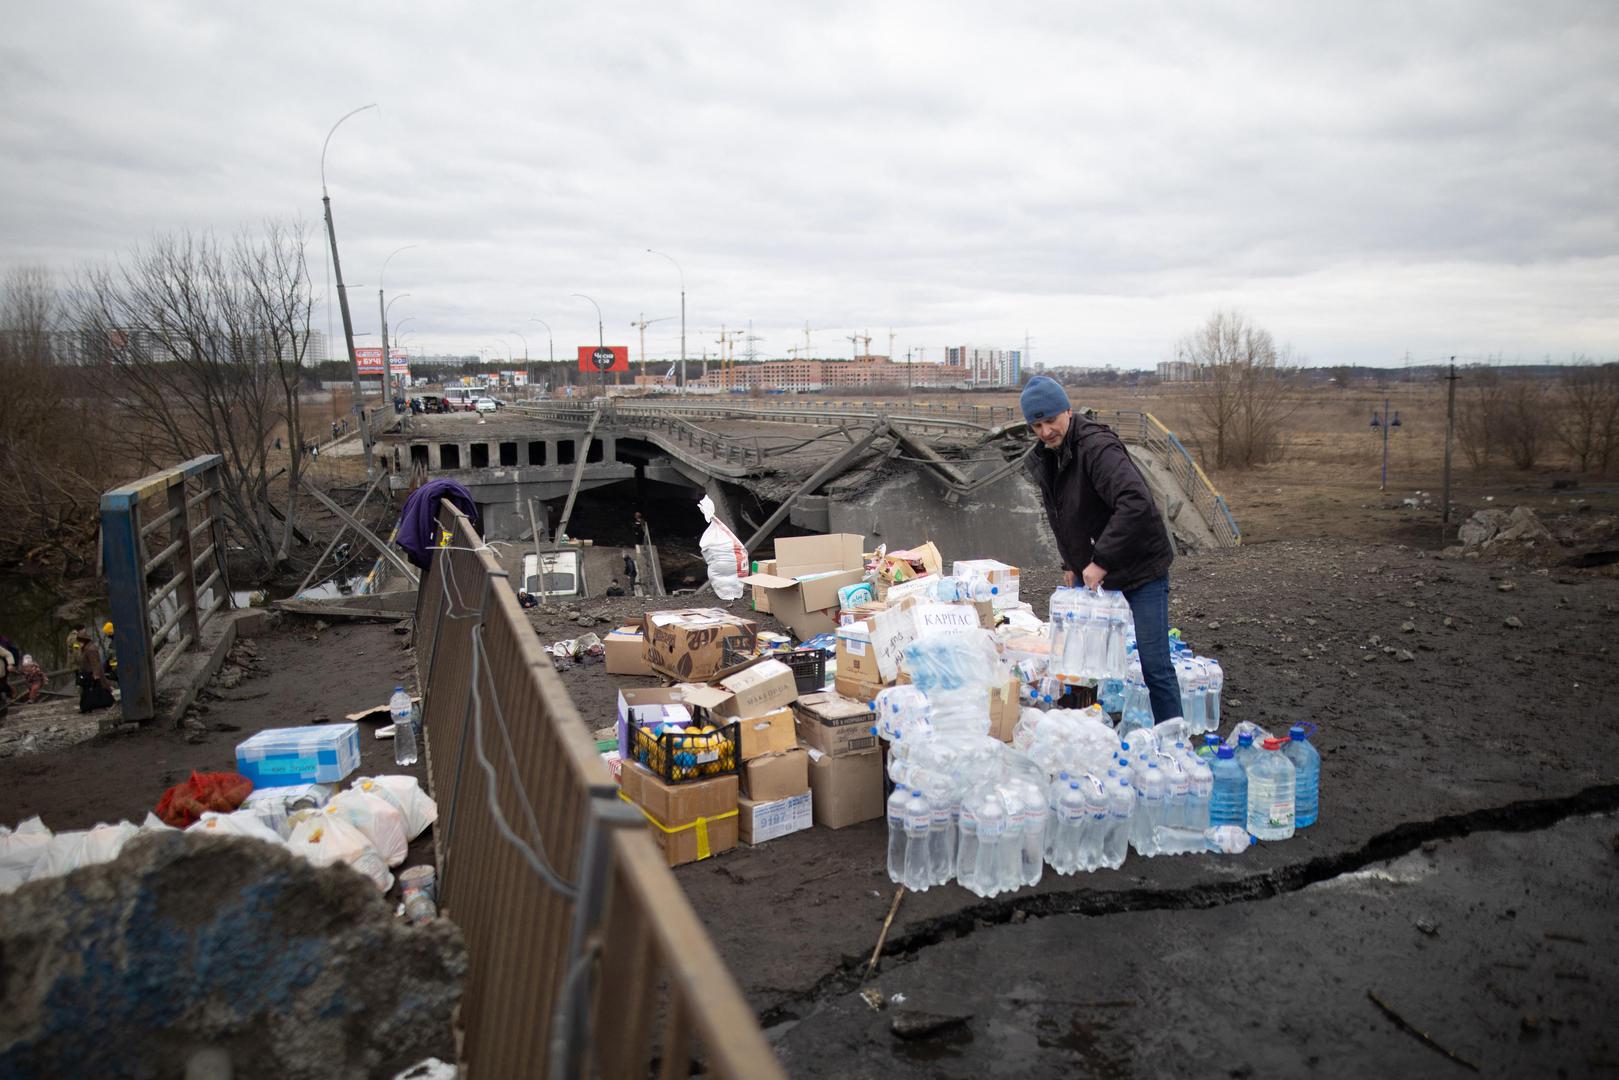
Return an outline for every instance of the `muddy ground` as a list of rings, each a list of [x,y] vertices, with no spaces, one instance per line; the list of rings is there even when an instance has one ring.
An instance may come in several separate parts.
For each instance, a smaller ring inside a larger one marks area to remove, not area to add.
[[[1482,1056],[1490,1073],[1557,1062],[1578,1073],[1614,1059],[1596,1016],[1614,975],[1602,913],[1619,887],[1611,821],[1580,842],[1539,841],[1562,822],[1619,809],[1619,703],[1613,691],[1619,580],[1572,570],[1438,556],[1424,549],[1323,541],[1267,543],[1176,562],[1171,616],[1197,651],[1219,657],[1227,672],[1224,724],[1247,718],[1273,729],[1309,719],[1324,760],[1322,821],[1291,840],[1232,857],[1132,858],[1121,870],[1043,879],[1040,885],[985,902],[954,885],[903,898],[873,982],[860,979],[894,892],[885,875],[883,823],[805,832],[676,871],[795,1075],[1039,1075],[1310,1071],[1333,1075],[1379,1067],[1429,1071],[1451,1067],[1383,1016],[1364,994],[1373,988],[1414,1024]],[[1432,895],[1391,888],[1386,897],[1329,884],[1436,845],[1445,853]],[[929,1037],[902,1041],[857,994],[873,984],[916,1010],[966,1018]],[[587,723],[610,723],[617,684],[638,684],[583,665],[561,675]],[[1024,593],[1041,609],[1058,574],[1025,574]],[[616,625],[643,609],[622,601],[583,609]],[[584,633],[576,624],[533,614],[544,640]],[[1426,905],[1440,912],[1442,942],[1410,927]],[[1535,921],[1512,932],[1506,909],[1529,911],[1524,891],[1536,899]],[[1557,949],[1593,957],[1572,967],[1534,958]],[[1541,938],[1567,922],[1590,946]],[[1479,902],[1491,913],[1453,914]]]
[[[903,897],[874,979],[860,977],[894,893],[883,870],[883,824],[802,833],[675,872],[795,1076],[1169,1075],[1466,1071],[1397,1026],[1366,995],[1370,989],[1410,1023],[1492,1074],[1598,1072],[1618,1067],[1600,1008],[1615,987],[1612,912],[1619,867],[1610,815],[1619,810],[1619,714],[1613,690],[1619,581],[1599,573],[1439,556],[1422,548],[1315,540],[1264,543],[1176,562],[1172,616],[1198,651],[1219,657],[1226,669],[1225,723],[1315,721],[1324,762],[1322,822],[1292,840],[1231,857],[1132,858],[1121,870],[1059,878],[985,902],[953,885]],[[252,643],[258,655],[236,687],[218,687],[202,721],[241,728],[208,732],[194,745],[181,732],[149,731],[56,754],[0,761],[0,822],[39,812],[56,828],[139,815],[190,768],[228,767],[235,742],[257,727],[308,722],[381,702],[411,662],[403,638],[381,624],[338,625],[317,633],[309,620],[290,620]],[[529,613],[543,642],[609,629],[647,610],[710,600],[586,601],[586,628],[554,611]],[[617,686],[654,682],[609,677],[598,663],[560,674],[587,724],[610,725]],[[1042,610],[1058,572],[1027,571],[1024,596]],[[366,769],[392,768],[388,744],[365,738]],[[857,992],[875,987],[886,1007],[875,1012]]]
[[[196,722],[189,731],[149,724],[135,734],[102,737],[65,750],[0,759],[0,822],[10,825],[37,813],[53,831],[87,828],[99,822],[141,821],[168,787],[197,772],[235,770],[234,746],[261,729],[343,721],[345,714],[385,704],[395,684],[414,688],[413,658],[408,636],[383,623],[326,624],[300,615],[277,618],[273,631],[239,642],[223,669],[187,716]],[[393,742],[374,738],[375,728],[388,722],[385,711],[360,723],[361,775],[411,773],[426,785],[425,760],[406,768],[393,763]],[[431,829],[413,842],[406,866],[431,860]]]

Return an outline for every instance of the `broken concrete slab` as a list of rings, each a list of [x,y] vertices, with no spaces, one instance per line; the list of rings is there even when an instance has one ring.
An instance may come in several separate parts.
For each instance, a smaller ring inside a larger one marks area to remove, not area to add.
[[[0,954],[4,959],[6,1006],[0,1013],[0,1075],[106,1076],[125,1075],[179,1076],[195,1051],[211,1048],[228,1054],[238,1073],[300,1078],[389,1076],[430,1056],[454,1059],[451,1016],[460,999],[466,962],[460,931],[445,919],[415,928],[398,921],[371,884],[346,866],[318,868],[280,846],[241,838],[162,832],[133,839],[116,860],[23,886],[0,909]]]

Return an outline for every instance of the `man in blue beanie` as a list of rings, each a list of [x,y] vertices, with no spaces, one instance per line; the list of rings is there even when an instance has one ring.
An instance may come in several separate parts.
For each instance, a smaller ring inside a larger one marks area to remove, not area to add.
[[[1041,445],[1028,459],[1029,472],[1037,485],[1062,559],[1066,585],[1083,584],[1084,588],[1121,590],[1131,608],[1136,629],[1137,651],[1156,723],[1181,717],[1180,692],[1168,645],[1168,569],[1173,559],[1173,545],[1148,486],[1120,439],[1107,426],[1074,414],[1064,388],[1048,376],[1035,376],[1020,396],[1023,414]]]

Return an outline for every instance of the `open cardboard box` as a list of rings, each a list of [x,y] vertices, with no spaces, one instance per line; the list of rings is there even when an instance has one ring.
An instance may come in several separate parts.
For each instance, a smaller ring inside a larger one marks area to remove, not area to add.
[[[642,619],[647,661],[658,673],[683,681],[707,681],[753,664],[757,648],[757,624],[718,608],[648,612]]]
[[[836,629],[840,589],[864,579],[863,538],[857,534],[839,533],[817,536],[779,539],[776,543],[776,574],[753,574],[741,581],[764,591],[768,598],[768,610],[802,641]]]

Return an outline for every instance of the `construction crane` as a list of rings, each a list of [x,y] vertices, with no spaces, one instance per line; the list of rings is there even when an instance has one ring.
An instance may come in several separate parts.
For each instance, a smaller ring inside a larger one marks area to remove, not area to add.
[[[888,333],[889,345],[888,358],[891,363],[895,355],[894,350],[896,335],[891,326]]]
[[[811,344],[811,329],[807,319],[804,325],[804,351],[803,355],[807,358],[813,355]]]
[[[656,318],[648,320],[643,311],[638,320],[632,321],[631,326],[639,330],[640,334],[640,346],[643,377],[647,372],[647,364],[645,342],[645,331],[648,326],[658,322],[673,320],[674,316]]]
[[[860,334],[855,334],[846,336],[846,340],[850,340],[852,344],[851,355],[851,359],[857,359],[859,354],[859,345],[862,339]]]
[[[734,377],[732,345],[745,333],[742,329],[726,330],[723,323],[716,341],[721,346],[719,359],[722,385],[729,391]]]

